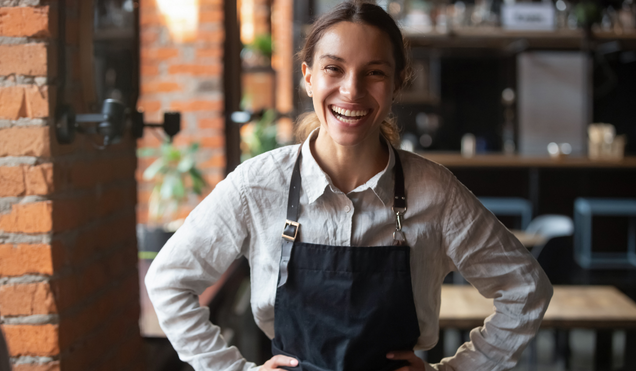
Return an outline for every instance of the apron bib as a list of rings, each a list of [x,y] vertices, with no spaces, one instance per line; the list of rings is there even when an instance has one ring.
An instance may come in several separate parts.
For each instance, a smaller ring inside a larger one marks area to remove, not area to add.
[[[391,351],[412,350],[420,335],[413,297],[410,270],[410,247],[405,245],[401,230],[403,214],[406,208],[402,167],[397,152],[394,148],[396,161],[394,169],[395,185],[394,210],[396,214],[396,229],[393,246],[354,247],[333,246],[295,242],[299,227],[297,221],[300,190],[300,152],[295,164],[289,194],[287,219],[283,233],[283,241],[278,284],[275,302],[275,337],[272,341],[272,352],[296,358],[299,362],[298,367],[283,367],[289,370],[318,371],[385,371],[394,370],[409,363],[405,361],[387,359],[386,354]]]

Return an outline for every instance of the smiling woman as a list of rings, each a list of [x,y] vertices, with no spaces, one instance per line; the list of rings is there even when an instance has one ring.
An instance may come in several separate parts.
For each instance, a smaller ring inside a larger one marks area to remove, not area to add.
[[[300,55],[307,94],[312,97],[314,110],[297,125],[302,144],[280,148],[243,162],[193,212],[156,257],[145,281],[162,327],[183,360],[190,362],[196,370],[296,370],[311,371],[504,370],[512,368],[537,330],[553,290],[542,270],[528,252],[448,170],[417,155],[394,148],[399,136],[395,125],[389,118],[393,97],[410,75],[401,33],[392,18],[375,4],[348,0],[317,20]],[[251,305],[257,325],[272,339],[272,358],[260,367],[245,360],[236,349],[227,345],[195,297],[219,279],[233,261],[243,255],[249,260],[251,275]],[[431,349],[438,340],[441,283],[450,271],[457,270],[485,296],[493,299],[497,311],[471,333],[471,341],[461,346],[456,355],[432,366],[415,356],[414,349]]]
[[[379,7],[365,6],[351,7],[352,3],[346,2],[336,7],[330,12],[316,21],[306,40],[304,48],[299,52],[308,95],[312,96],[312,89],[308,87],[308,71],[313,69],[315,57],[318,56],[319,62],[323,63],[322,58],[331,59],[338,62],[346,62],[327,47],[326,53],[317,53],[316,49],[330,42],[322,39],[326,32],[337,33],[344,30],[332,30],[331,27],[343,22],[342,27],[356,28],[362,31],[370,30],[373,36],[381,40],[368,40],[364,33],[358,36],[364,44],[356,44],[352,38],[338,38],[338,35],[331,35],[331,42],[348,41],[356,48],[348,48],[344,52],[367,50],[361,45],[370,45],[373,52],[381,54],[380,59],[366,58],[372,68],[380,65],[379,71],[369,71],[372,76],[378,72],[385,77],[393,80],[392,95],[396,93],[409,81],[412,74],[407,52],[401,32],[390,16]],[[320,122],[314,111],[304,115],[296,126],[296,136],[299,141],[304,141],[313,130],[320,126]],[[397,125],[393,119],[385,114],[379,130],[394,145],[399,145],[399,133]],[[388,67],[393,67],[393,71],[387,71]]]

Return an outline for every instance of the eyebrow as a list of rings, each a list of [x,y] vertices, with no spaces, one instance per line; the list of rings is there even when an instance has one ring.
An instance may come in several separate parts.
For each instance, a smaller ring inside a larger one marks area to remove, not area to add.
[[[331,54],[324,54],[319,57],[320,60],[325,59],[329,59],[334,60],[340,62],[345,62],[345,59],[342,58],[338,56]],[[373,60],[366,64],[369,65],[385,65],[391,67],[391,65],[388,61],[382,60]]]

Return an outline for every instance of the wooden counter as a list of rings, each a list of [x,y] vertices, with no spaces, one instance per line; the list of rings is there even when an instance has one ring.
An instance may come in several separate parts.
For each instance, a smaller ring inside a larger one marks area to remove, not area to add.
[[[636,329],[636,303],[612,286],[558,286],[554,287],[554,294],[542,323],[542,327],[549,328],[564,328],[568,329],[577,328],[600,329]],[[469,285],[443,285],[440,315],[440,328],[457,328],[470,329],[482,325],[485,318],[494,313],[493,300],[482,297],[476,289]]]
[[[467,158],[458,153],[444,152],[420,152],[416,154],[438,163],[450,168],[461,167],[465,168],[480,167],[488,167],[495,168],[499,167],[518,168],[622,168],[627,169],[632,168],[636,168],[636,156],[627,156],[623,159],[619,161],[608,161],[590,160],[588,157],[568,156],[557,159],[553,159],[549,157],[532,157],[516,155],[490,154],[482,154]]]
[[[425,33],[404,29],[404,35],[413,47],[423,47],[445,49],[449,48],[462,49],[496,49],[505,50],[510,47],[512,43],[522,40],[523,47],[538,49],[561,49],[579,50],[583,47],[586,40],[583,30],[579,29],[575,30],[535,31],[526,31],[506,30],[499,27],[472,27],[468,28],[458,28],[442,33],[434,31]],[[636,32],[632,31],[619,34],[613,32],[593,31],[592,40],[599,42],[617,41],[626,49],[633,48],[636,44]]]

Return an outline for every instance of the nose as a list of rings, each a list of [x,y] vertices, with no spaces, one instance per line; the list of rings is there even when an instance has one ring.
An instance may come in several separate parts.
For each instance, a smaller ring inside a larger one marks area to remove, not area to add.
[[[364,79],[355,73],[349,73],[342,81],[340,88],[340,94],[352,101],[357,100],[361,98],[366,94],[366,90],[364,84]]]

